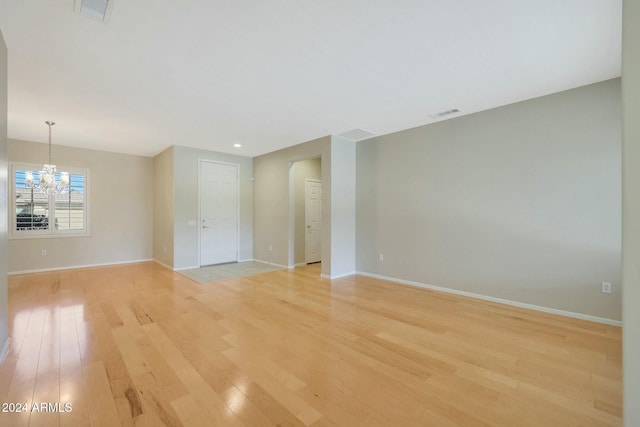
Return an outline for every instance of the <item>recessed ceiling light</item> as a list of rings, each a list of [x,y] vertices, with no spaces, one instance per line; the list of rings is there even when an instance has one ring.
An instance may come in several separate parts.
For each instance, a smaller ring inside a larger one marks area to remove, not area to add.
[[[236,143],[232,145],[236,148],[241,148],[242,146],[241,144],[237,143]]]

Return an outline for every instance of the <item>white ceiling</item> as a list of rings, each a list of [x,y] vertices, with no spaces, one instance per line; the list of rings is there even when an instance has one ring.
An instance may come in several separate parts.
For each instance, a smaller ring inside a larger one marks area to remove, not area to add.
[[[152,156],[173,144],[254,156],[319,137],[359,128],[380,135],[433,122],[429,115],[457,107],[466,114],[620,76],[622,0],[447,0],[113,0],[111,19],[105,24],[75,13],[74,0],[0,0],[0,27],[9,50],[9,138],[46,142],[48,133],[44,120],[56,120],[52,141],[57,144]],[[233,149],[234,142],[243,144],[242,149]]]

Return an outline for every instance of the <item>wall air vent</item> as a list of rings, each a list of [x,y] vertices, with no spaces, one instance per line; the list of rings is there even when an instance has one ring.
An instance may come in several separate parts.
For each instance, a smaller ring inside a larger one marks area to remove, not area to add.
[[[75,10],[81,14],[102,22],[106,22],[109,16],[113,0],[76,0]]]
[[[453,109],[452,109],[434,114],[429,115],[429,117],[435,119],[439,118],[453,114],[460,112],[460,110],[456,108],[455,108]]]
[[[355,129],[337,134],[337,136],[343,137],[354,141],[357,141],[373,137],[376,135],[372,133],[361,129]]]

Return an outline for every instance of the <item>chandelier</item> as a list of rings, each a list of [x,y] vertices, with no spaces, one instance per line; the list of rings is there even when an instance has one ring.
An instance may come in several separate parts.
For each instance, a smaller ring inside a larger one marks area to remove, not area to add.
[[[45,192],[49,194],[56,193],[66,193],[69,189],[70,181],[68,172],[59,172],[59,180],[56,180],[56,176],[57,172],[56,165],[51,164],[51,128],[56,122],[45,121],[49,128],[49,137],[48,141],[49,149],[49,160],[48,164],[44,164],[42,170],[38,171],[39,178],[36,182],[34,178],[34,172],[28,170],[25,175],[26,186],[40,192]]]

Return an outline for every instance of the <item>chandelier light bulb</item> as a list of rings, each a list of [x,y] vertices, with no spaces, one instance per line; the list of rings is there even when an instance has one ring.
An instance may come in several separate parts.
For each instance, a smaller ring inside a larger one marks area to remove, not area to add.
[[[68,188],[70,184],[70,180],[68,172],[61,172],[60,183],[61,185],[66,187]]]
[[[33,172],[31,171],[27,171],[25,175],[25,179],[27,187],[33,187],[34,183],[34,179]]]
[[[56,123],[51,121],[45,121],[49,128],[49,163],[44,163],[42,170],[38,171],[39,177],[37,183],[34,177],[34,173],[28,170],[25,175],[25,182],[26,186],[36,191],[43,192],[50,194],[55,193],[65,193],[69,191],[70,184],[70,180],[68,172],[60,172],[60,179],[58,182],[55,176],[57,172],[56,165],[51,164],[51,127]]]

